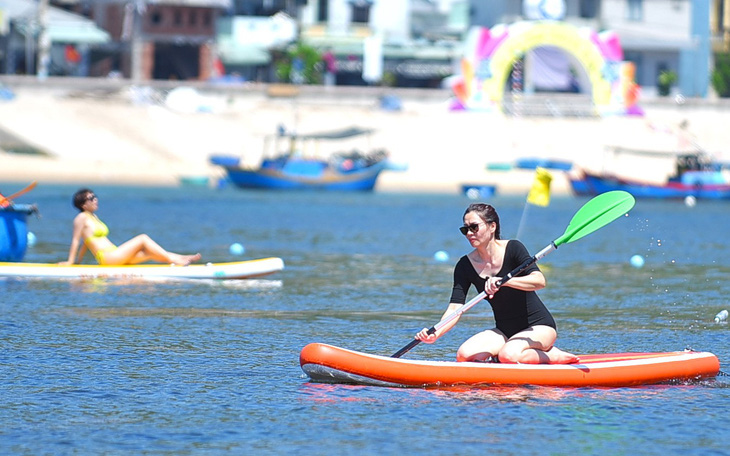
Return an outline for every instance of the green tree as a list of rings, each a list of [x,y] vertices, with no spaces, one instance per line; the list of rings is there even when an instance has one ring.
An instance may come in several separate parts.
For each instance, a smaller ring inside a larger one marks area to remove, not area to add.
[[[671,87],[677,80],[677,73],[671,70],[666,71],[662,71],[658,78],[658,90],[659,94],[665,96],[669,94]]]
[[[730,54],[724,52],[724,54],[715,54],[715,66],[711,75],[711,82],[713,87],[718,95],[719,96],[725,98],[730,97]]]
[[[322,82],[322,56],[316,48],[301,43],[297,43],[286,50],[285,54],[281,57],[276,65],[276,74],[280,81],[297,83],[312,84],[317,84]]]

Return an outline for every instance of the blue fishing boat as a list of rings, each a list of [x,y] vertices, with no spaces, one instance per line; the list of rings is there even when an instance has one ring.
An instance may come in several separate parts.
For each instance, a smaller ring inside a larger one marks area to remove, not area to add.
[[[27,227],[27,216],[37,212],[36,205],[20,204],[12,204],[5,207],[0,206],[0,261],[5,262],[17,262],[22,260],[25,254],[27,247],[28,232]]]
[[[691,196],[697,199],[730,199],[730,183],[715,183],[712,179],[708,180],[705,178],[718,176],[719,172],[699,173],[690,173],[683,176],[683,180],[673,180],[661,185],[656,184],[624,179],[615,176],[594,174],[584,171],[582,177],[571,180],[572,189],[576,195],[595,195],[615,190],[625,190],[637,198],[676,199],[685,198]],[[698,179],[693,182],[692,177]]]
[[[665,181],[658,183],[623,177],[609,173],[595,173],[580,169],[577,174],[570,178],[572,189],[575,194],[589,196],[616,190],[627,191],[637,198],[672,199],[680,199],[690,197],[698,199],[714,199],[719,200],[730,199],[730,172],[725,165],[710,160],[701,154],[684,154],[676,156],[676,172]]]
[[[372,148],[369,144],[369,138],[373,130],[354,127],[335,131],[302,135],[283,132],[266,138],[263,158],[257,167],[248,167],[243,165],[240,157],[219,155],[210,156],[211,163],[223,167],[232,183],[240,188],[259,189],[302,190],[369,191],[373,190],[379,175],[384,169],[389,169],[388,154],[384,149]],[[363,149],[362,144],[344,146],[349,142],[361,142],[367,138],[367,147]]]

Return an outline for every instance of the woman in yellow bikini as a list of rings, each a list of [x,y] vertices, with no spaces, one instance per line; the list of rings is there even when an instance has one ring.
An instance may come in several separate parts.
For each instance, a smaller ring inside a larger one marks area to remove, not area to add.
[[[88,249],[101,265],[113,265],[136,264],[151,260],[163,263],[179,265],[187,265],[200,259],[202,255],[198,253],[193,255],[183,255],[166,251],[146,234],[139,235],[118,246],[114,245],[107,237],[109,232],[108,228],[95,214],[98,208],[98,199],[91,189],[81,189],[74,194],[73,201],[74,206],[81,212],[75,217],[73,225],[73,233],[68,260],[60,263],[66,265],[73,264],[81,260]]]

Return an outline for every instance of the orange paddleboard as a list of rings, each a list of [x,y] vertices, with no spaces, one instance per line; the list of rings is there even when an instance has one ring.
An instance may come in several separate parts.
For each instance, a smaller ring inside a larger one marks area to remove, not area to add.
[[[382,386],[417,387],[463,385],[530,385],[576,387],[590,387],[603,386],[616,387],[655,384],[676,381],[687,381],[715,377],[720,369],[719,359],[712,353],[688,351],[653,353],[625,353],[580,355],[581,363],[564,365],[541,364],[540,365],[412,360],[368,354],[319,343],[311,343],[303,348],[300,354],[300,366],[313,381],[335,383],[352,383]]]

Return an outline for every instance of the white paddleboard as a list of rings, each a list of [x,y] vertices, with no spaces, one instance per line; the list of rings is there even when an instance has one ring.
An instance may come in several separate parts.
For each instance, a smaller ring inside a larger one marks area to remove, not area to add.
[[[0,262],[0,277],[90,278],[170,278],[193,279],[244,279],[263,276],[283,270],[284,266],[283,260],[275,257],[236,262],[197,264],[182,266],[159,264],[148,264],[115,266],[93,265],[61,265],[50,263],[38,263]]]

